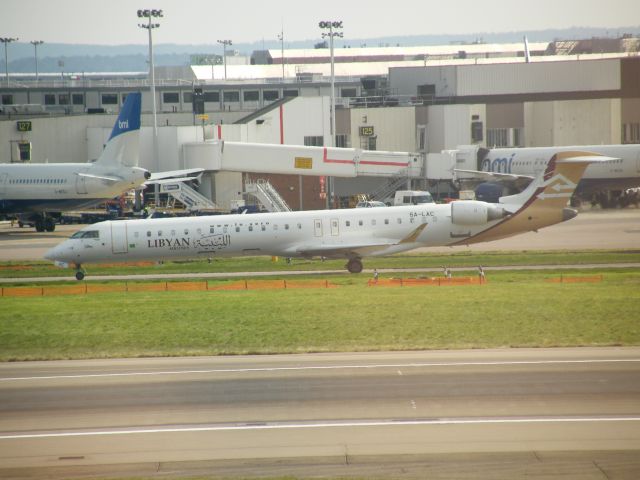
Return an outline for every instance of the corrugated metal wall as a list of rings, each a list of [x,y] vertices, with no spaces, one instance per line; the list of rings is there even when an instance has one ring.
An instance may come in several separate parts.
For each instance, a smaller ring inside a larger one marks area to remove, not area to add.
[[[545,62],[514,64],[501,64],[462,66],[456,67],[456,78],[457,88],[456,95],[462,96],[509,95],[535,93],[616,90],[621,88],[620,59],[606,59],[604,60],[552,62]]]

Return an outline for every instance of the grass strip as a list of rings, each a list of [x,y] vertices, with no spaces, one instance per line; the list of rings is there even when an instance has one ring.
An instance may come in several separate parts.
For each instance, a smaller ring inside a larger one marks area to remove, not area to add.
[[[594,271],[588,275],[604,274],[603,282],[558,284],[545,281],[559,274],[547,272],[497,272],[490,275],[488,284],[482,286],[381,288],[364,286],[367,279],[361,276],[339,276],[328,280],[340,284],[340,288],[307,290],[189,291],[101,293],[90,295],[0,299],[0,361],[156,356],[288,353],[305,352],[563,346],[640,344],[640,325],[636,316],[640,305],[640,272],[634,271]]]
[[[517,265],[553,265],[621,263],[640,263],[640,250],[591,250],[577,251],[567,250],[563,251],[480,252],[432,253],[403,254],[386,257],[364,258],[364,264],[366,269],[415,268],[463,267]],[[175,261],[170,261],[148,265],[124,265],[108,266],[87,264],[85,267],[90,275],[115,275],[140,274],[226,272],[277,272],[289,270],[305,271],[334,270],[344,270],[345,260],[316,260],[294,259],[289,264],[282,257],[276,261],[264,257],[253,257],[216,258],[209,263],[207,259]],[[56,268],[53,264],[45,262],[0,262],[0,278],[19,278],[47,276],[73,277],[73,270]]]

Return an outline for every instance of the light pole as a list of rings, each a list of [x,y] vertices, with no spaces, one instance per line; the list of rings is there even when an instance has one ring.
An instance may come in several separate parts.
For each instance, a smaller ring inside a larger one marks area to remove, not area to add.
[[[152,18],[160,18],[164,16],[162,10],[150,9],[137,10],[137,18],[147,18],[147,24],[142,23],[137,26],[148,30],[149,53],[150,77],[150,86],[152,105],[153,127],[153,152],[154,156],[153,165],[156,172],[160,170],[158,155],[158,136],[157,117],[156,104],[155,81],[152,32],[154,28],[159,28],[160,23],[152,23]],[[157,183],[155,189],[155,203],[157,208],[159,201],[159,191]]]
[[[284,55],[284,36],[283,27],[281,31],[281,32],[278,36],[278,38],[281,42],[281,54],[282,74],[282,81],[284,82],[285,78],[285,74]]]
[[[223,45],[223,51],[224,65],[225,81],[227,78],[227,72],[226,51],[226,47],[232,45],[232,41],[230,40],[217,40],[217,42]]]
[[[321,21],[318,26],[322,29],[328,29],[329,33],[322,33],[323,38],[329,37],[331,70],[330,105],[330,134],[331,138],[330,143],[331,147],[335,146],[336,125],[335,114],[335,84],[334,61],[334,48],[333,41],[334,37],[343,37],[343,32],[335,32],[334,29],[343,29],[342,21]],[[333,199],[333,186],[332,179],[328,177],[327,180],[327,188],[328,192],[327,199],[327,204],[329,208]]]
[[[38,40],[36,41],[30,41],[30,42],[34,47],[35,66],[36,82],[37,84],[38,80],[38,64],[37,47],[45,42]]]
[[[7,45],[12,42],[18,40],[18,38],[1,37],[0,40],[4,45],[5,55],[5,73],[7,87],[9,85],[8,64],[8,62]]]

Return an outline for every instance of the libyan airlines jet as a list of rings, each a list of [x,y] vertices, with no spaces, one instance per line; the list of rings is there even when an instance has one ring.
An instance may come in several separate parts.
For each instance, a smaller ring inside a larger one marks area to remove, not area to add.
[[[248,255],[265,255],[269,256],[343,258],[347,260],[346,268],[353,273],[362,272],[362,257],[388,255],[421,247],[461,245],[494,240],[537,229],[573,218],[578,212],[566,206],[588,164],[612,159],[588,152],[570,151],[555,154],[548,163],[546,169],[520,194],[501,197],[499,203],[493,204],[480,201],[454,201],[448,204],[423,204],[411,206],[269,213],[116,221],[107,221],[85,227],[46,253],[45,257],[62,266],[75,265],[77,280],[84,279],[82,264],[89,263]]]
[[[127,97],[114,126],[106,146],[97,161],[90,163],[4,164],[0,164],[0,217],[4,215],[27,214],[29,219],[34,222],[37,231],[53,231],[56,223],[51,215],[64,211],[82,209],[115,197],[128,190],[138,187],[151,176],[147,170],[137,167],[139,155],[138,143],[139,139],[141,104],[141,93],[130,93]]]

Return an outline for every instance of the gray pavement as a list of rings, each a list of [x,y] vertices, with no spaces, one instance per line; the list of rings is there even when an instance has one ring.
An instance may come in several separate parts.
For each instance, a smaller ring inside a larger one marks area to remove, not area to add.
[[[0,364],[0,478],[42,478],[48,476],[71,477],[84,473],[101,474],[125,471],[133,477],[155,470],[165,476],[193,474],[262,475],[318,474],[341,475],[407,474],[408,478],[518,478],[526,471],[537,478],[640,478],[640,348],[580,348],[572,349],[519,349],[415,352],[100,360]]]

